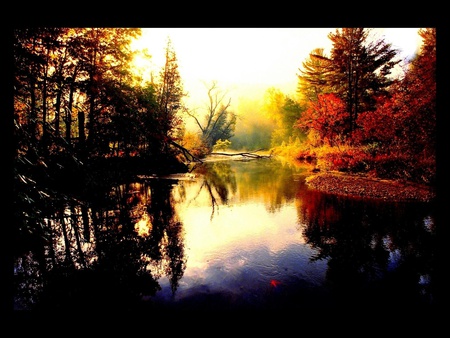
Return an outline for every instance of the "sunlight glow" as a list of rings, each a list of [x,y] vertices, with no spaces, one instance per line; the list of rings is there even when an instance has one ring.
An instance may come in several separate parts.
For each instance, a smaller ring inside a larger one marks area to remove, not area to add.
[[[289,245],[305,243],[301,234],[297,231],[298,227],[296,223],[298,213],[294,207],[285,209],[283,214],[269,213],[263,204],[242,204],[244,205],[220,206],[217,212],[217,217],[210,218],[209,207],[190,207],[180,211],[180,216],[183,220],[186,234],[185,243],[188,250],[190,267],[205,267],[210,260],[214,260],[216,251],[223,252],[225,247],[231,255],[235,252],[253,249],[262,243],[270,252],[275,253],[285,250]]]
[[[135,224],[135,230],[138,234],[139,235],[144,237],[149,235],[152,226],[151,222],[147,213],[145,213],[141,216],[143,217]]]
[[[206,85],[214,81],[233,98],[233,106],[237,107],[238,98],[261,97],[268,88],[273,87],[292,97],[296,96],[297,80],[297,73],[313,49],[322,47],[328,56],[332,45],[327,35],[331,32],[335,32],[335,28],[142,28],[142,35],[131,47],[136,50],[147,48],[152,57],[147,70],[142,70],[146,75],[151,71],[158,72],[164,64],[165,47],[169,38],[176,53],[180,72],[185,91],[189,95],[185,100],[193,106],[200,106],[206,99]],[[413,54],[421,40],[417,33],[418,28],[378,28],[373,30],[375,35],[383,37],[401,51],[400,59]],[[146,64],[141,60],[136,60],[136,66],[142,67]]]

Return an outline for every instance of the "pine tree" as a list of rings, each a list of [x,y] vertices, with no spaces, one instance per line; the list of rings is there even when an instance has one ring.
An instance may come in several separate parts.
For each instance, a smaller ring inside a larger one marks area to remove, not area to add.
[[[379,94],[384,94],[393,81],[389,76],[393,67],[401,61],[394,59],[397,54],[397,50],[391,48],[390,44],[386,43],[383,39],[370,42],[368,38],[370,30],[363,28],[344,28],[336,29],[336,33],[330,33],[328,36],[333,43],[330,60],[330,68],[327,74],[327,82],[345,103],[349,118],[347,122],[347,132],[350,136],[356,127],[356,122],[359,112],[375,110],[375,99]]]
[[[302,67],[297,75],[298,79],[297,93],[301,103],[306,104],[310,101],[317,101],[319,95],[330,91],[327,80],[327,74],[329,70],[330,59],[324,54],[323,48],[316,48],[309,55],[309,59],[308,59],[302,63]]]
[[[181,120],[177,114],[182,108],[182,99],[184,96],[183,88],[180,75],[178,69],[178,63],[176,53],[173,47],[170,39],[168,39],[165,52],[165,65],[160,73],[157,98],[158,104],[157,118],[159,131],[165,138],[161,144],[163,153],[168,151],[167,146],[171,143],[174,131],[180,125]]]

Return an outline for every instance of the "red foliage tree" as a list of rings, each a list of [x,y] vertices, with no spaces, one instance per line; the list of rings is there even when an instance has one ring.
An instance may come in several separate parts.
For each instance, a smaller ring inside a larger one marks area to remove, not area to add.
[[[404,117],[401,112],[396,106],[396,102],[399,102],[398,94],[394,94],[391,98],[381,97],[377,98],[377,109],[374,111],[360,113],[357,120],[358,129],[353,134],[354,141],[361,145],[372,144],[376,144],[380,147],[387,149],[391,148],[397,137],[398,128],[403,125]]]
[[[318,133],[323,143],[328,144],[332,146],[344,139],[345,123],[349,116],[344,102],[336,95],[332,93],[320,94],[317,101],[310,101],[307,109],[297,121],[295,125],[296,127],[306,131],[311,130],[316,130]]]
[[[390,98],[378,99],[376,111],[363,113],[358,116],[357,124],[360,128],[355,135],[360,144],[376,144],[376,155],[385,162],[396,163],[397,168],[389,168],[400,172],[398,167],[401,162],[401,172],[409,179],[417,181],[433,182],[435,178],[436,152],[436,30],[431,28],[418,31],[423,40],[423,45],[416,57],[411,61],[404,77],[390,88]]]

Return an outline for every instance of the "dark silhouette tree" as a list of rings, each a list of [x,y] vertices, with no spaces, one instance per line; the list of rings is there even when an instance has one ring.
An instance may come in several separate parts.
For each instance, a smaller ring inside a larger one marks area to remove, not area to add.
[[[157,84],[157,124],[155,126],[162,138],[160,144],[160,151],[166,154],[169,150],[169,146],[175,139],[177,128],[181,128],[182,122],[181,116],[179,114],[183,109],[182,100],[185,95],[182,84],[178,68],[178,62],[175,50],[174,50],[170,39],[168,39],[165,51],[165,63],[164,68],[160,71],[159,81]]]
[[[87,117],[86,126],[87,136],[86,140],[87,144],[87,150],[91,156],[101,155],[109,152],[109,140],[103,137],[103,127],[110,122],[110,113],[115,92],[114,90],[115,84],[126,80],[126,70],[129,64],[132,55],[129,49],[130,42],[139,34],[140,30],[136,29],[114,28],[92,28],[86,30],[80,38],[80,42],[83,46],[82,53],[79,57],[82,61],[82,74],[79,75],[84,79],[84,88],[86,95],[86,103]]]
[[[51,116],[51,106],[49,106],[53,98],[53,85],[51,77],[55,66],[52,60],[56,59],[60,48],[60,42],[59,37],[67,30],[62,28],[31,28],[27,29],[18,29],[13,31],[13,52],[14,60],[13,64],[14,82],[14,118],[20,123],[24,125],[32,140],[36,141],[47,140],[47,135],[49,127],[49,116]],[[47,143],[40,150],[47,151]]]

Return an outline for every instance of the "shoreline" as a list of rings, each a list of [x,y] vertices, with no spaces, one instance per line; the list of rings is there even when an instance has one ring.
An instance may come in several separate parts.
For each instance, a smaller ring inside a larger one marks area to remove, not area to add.
[[[314,173],[306,177],[305,182],[309,188],[328,193],[348,196],[377,199],[393,201],[411,201],[430,202],[436,198],[435,190],[431,187],[423,184],[382,179],[359,175],[332,171]]]

